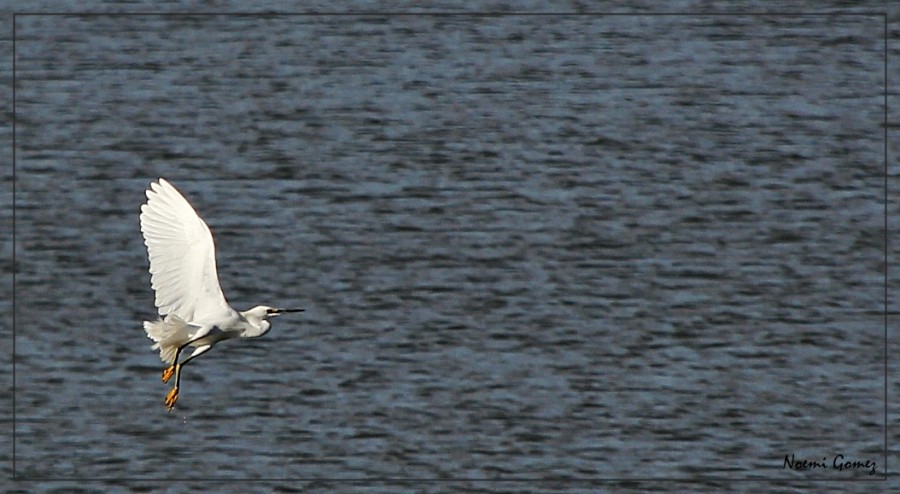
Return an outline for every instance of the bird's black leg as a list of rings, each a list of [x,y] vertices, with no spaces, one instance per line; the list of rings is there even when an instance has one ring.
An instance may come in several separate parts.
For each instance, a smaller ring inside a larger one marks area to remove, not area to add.
[[[210,349],[212,345],[203,345],[196,348],[189,357],[179,364],[175,364],[175,385],[166,398],[166,404],[170,412],[172,410],[178,397],[182,369],[188,362]]]
[[[163,382],[166,383],[171,379],[172,375],[176,373],[176,371],[179,366],[178,359],[182,351],[193,342],[189,341],[182,345],[177,348],[173,362],[170,366],[163,371],[162,378]]]
[[[176,388],[180,386],[181,370],[186,364],[201,353],[202,353],[197,351],[204,347],[200,347],[193,352],[191,356],[186,359],[180,364],[176,367],[176,382],[175,386]]]
[[[185,363],[196,355],[196,351],[192,353],[192,355],[182,363],[178,363],[178,359],[182,351],[193,342],[193,340],[185,343],[177,348],[174,360],[172,365],[164,371],[162,378],[164,382],[168,382],[174,373],[176,377],[176,382],[174,387],[167,395],[165,403],[170,413],[174,407],[176,401],[177,401],[180,383],[180,374],[181,368]]]

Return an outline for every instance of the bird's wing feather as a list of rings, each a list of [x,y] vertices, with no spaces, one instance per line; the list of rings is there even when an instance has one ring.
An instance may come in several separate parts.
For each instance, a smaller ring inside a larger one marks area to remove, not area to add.
[[[220,287],[217,274],[214,242],[209,228],[183,196],[169,183],[161,178],[158,183],[151,183],[151,188],[145,192],[149,201],[141,207],[140,221],[142,233],[148,250],[152,287],[155,291],[155,303],[160,315],[174,314],[187,321],[194,321],[209,316],[231,312]]]

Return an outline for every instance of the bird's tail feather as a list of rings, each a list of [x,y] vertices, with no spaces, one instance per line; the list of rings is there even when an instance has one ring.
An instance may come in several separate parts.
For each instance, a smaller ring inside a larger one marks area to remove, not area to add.
[[[151,349],[159,349],[160,359],[164,362],[170,364],[174,363],[176,351],[178,347],[188,342],[190,338],[190,331],[191,325],[176,315],[170,314],[163,319],[154,322],[144,321],[144,328],[149,338],[156,342]]]

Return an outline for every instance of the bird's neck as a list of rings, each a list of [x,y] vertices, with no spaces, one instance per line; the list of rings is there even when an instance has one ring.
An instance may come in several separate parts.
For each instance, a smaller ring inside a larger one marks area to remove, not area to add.
[[[266,320],[254,318],[247,318],[248,326],[243,335],[245,337],[258,337],[263,335],[267,333],[271,326],[270,322]]]

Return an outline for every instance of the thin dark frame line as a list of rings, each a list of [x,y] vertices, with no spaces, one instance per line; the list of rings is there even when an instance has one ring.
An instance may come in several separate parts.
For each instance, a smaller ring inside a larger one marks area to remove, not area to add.
[[[16,308],[16,274],[17,270],[16,255],[16,153],[17,146],[16,139],[16,41],[16,16],[14,12],[12,22],[12,146],[12,267],[12,346],[12,430],[12,477],[16,477],[16,446],[17,442],[16,401]]]
[[[61,482],[84,481],[111,482],[156,482],[160,481],[175,482],[319,482],[346,483],[388,483],[392,482],[403,483],[426,482],[477,482],[500,483],[506,482],[565,483],[604,483],[617,482],[621,483],[632,482],[670,482],[695,484],[705,482],[769,482],[789,484],[797,484],[831,482],[841,483],[850,482],[881,482],[888,479],[880,476],[867,476],[846,479],[832,478],[789,479],[743,478],[733,479],[718,477],[688,478],[679,477],[621,478],[597,478],[539,477],[532,478],[526,477],[512,479],[506,478],[411,478],[407,477],[355,478],[294,478],[290,477],[245,479],[237,478],[201,477],[197,478],[185,477],[158,479],[151,477],[108,477],[86,478],[46,477],[16,477],[15,480],[33,482]]]
[[[746,481],[786,483],[863,481],[886,481],[888,477],[887,451],[888,445],[888,312],[888,71],[888,14],[884,12],[821,12],[735,12],[723,13],[670,12],[650,13],[555,12],[486,12],[478,13],[456,12],[310,12],[304,13],[248,12],[219,13],[177,12],[166,13],[152,12],[113,13],[93,12],[13,12],[12,17],[12,204],[12,289],[12,417],[12,476],[13,480],[32,481],[71,481],[76,480],[123,481],[235,481],[368,482],[635,482],[742,482]],[[881,17],[883,24],[884,75],[883,116],[884,194],[884,282],[883,290],[884,304],[884,431],[883,458],[884,472],[882,476],[841,479],[816,478],[800,479],[739,478],[703,477],[694,479],[676,478],[490,478],[385,478],[347,479],[339,478],[317,479],[292,478],[250,479],[206,478],[162,479],[106,478],[26,477],[17,476],[16,469],[16,306],[16,103],[16,88],[17,20],[18,16],[65,16],[74,17],[97,16],[153,16],[176,17],[192,16],[261,17],[340,16],[458,16],[481,17],[522,16],[570,16],[574,17],[661,16],[692,17],[716,16],[791,17],[822,16]]]
[[[889,87],[888,82],[888,16],[886,11],[883,15],[884,31],[884,42],[883,46],[884,54],[884,79],[883,112],[884,121],[883,126],[884,182],[884,295],[884,408],[884,444],[883,461],[885,478],[888,474],[888,395],[889,391],[888,378],[888,278],[889,265],[888,261],[889,245],[888,202],[889,198],[888,191],[888,94]]]
[[[669,12],[635,13],[589,11],[585,12],[562,12],[558,11],[544,12],[531,11],[493,12],[458,12],[446,11],[424,12],[370,11],[348,12],[329,12],[313,11],[301,13],[295,12],[237,12],[221,13],[199,12],[149,12],[145,11],[129,12],[46,12],[24,11],[13,14],[23,16],[108,16],[112,17],[135,16],[179,17],[186,16],[203,16],[207,17],[224,16],[251,17],[275,17],[330,16],[334,17],[391,16],[402,17],[433,16],[486,17],[522,16],[551,16],[556,17],[567,16],[576,17],[587,16],[610,17],[628,17],[645,16],[650,17],[665,16],[684,17],[767,16],[771,17],[846,16],[860,17],[887,16],[884,11],[824,12],[718,12],[714,13],[702,12]]]

